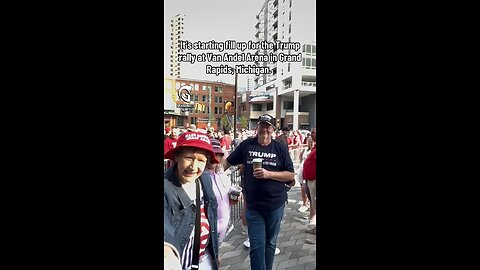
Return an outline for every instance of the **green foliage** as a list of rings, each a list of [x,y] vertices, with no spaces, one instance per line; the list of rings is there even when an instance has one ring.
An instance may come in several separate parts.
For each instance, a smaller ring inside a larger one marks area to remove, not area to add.
[[[242,116],[240,118],[240,123],[241,127],[246,129],[248,125],[248,121],[246,117]]]
[[[228,119],[228,117],[225,113],[221,118],[221,128],[222,130],[226,129],[229,130],[231,129],[231,125]]]

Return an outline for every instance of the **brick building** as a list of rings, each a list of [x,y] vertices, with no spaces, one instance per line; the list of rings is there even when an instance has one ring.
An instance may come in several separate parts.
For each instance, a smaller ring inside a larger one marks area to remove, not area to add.
[[[188,127],[189,124],[195,124],[199,128],[207,128],[209,124],[217,130],[221,125],[221,119],[225,113],[225,103],[228,101],[234,102],[234,93],[235,85],[221,82],[181,78],[175,78],[175,88],[179,89],[182,84],[192,85],[191,100],[195,103],[192,112],[185,113],[187,119],[178,122],[178,127]]]

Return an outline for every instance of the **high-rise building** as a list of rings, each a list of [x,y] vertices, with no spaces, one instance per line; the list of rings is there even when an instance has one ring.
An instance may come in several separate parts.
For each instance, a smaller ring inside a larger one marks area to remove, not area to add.
[[[269,113],[275,117],[278,128],[287,126],[294,129],[308,129],[315,127],[316,117],[316,57],[315,0],[266,0],[257,16],[255,37],[257,42],[274,42],[276,45],[279,40],[282,44],[300,42],[300,50],[290,49],[258,49],[257,54],[268,54],[272,53],[278,56],[282,53],[294,55],[301,53],[301,61],[256,62],[257,67],[269,67],[274,74],[263,74],[254,77],[255,91],[264,92],[273,97],[273,104],[259,102],[258,109],[262,106],[262,113]]]
[[[252,76],[247,76],[246,89],[248,91],[254,90],[253,89],[253,81],[251,77]]]
[[[181,51],[179,41],[182,40],[184,32],[184,27],[185,15],[178,14],[173,17],[171,21],[171,43],[170,50],[171,48],[170,59],[170,76],[177,78],[180,78],[181,74],[181,64],[178,60],[178,55]]]

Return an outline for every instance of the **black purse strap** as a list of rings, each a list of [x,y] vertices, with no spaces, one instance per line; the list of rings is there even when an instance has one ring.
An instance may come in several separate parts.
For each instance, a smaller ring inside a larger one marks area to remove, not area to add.
[[[201,225],[200,222],[200,191],[199,180],[198,178],[194,181],[196,181],[196,212],[195,210],[196,216],[195,230],[194,239],[193,256],[192,265],[192,269],[199,269],[200,238]]]

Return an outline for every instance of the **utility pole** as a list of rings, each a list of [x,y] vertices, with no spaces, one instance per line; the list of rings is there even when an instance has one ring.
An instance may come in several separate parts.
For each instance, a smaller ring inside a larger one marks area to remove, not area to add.
[[[237,134],[236,130],[237,124],[237,105],[238,107],[237,100],[237,80],[238,74],[235,70],[235,81],[234,98],[234,122],[234,138],[237,138]]]

